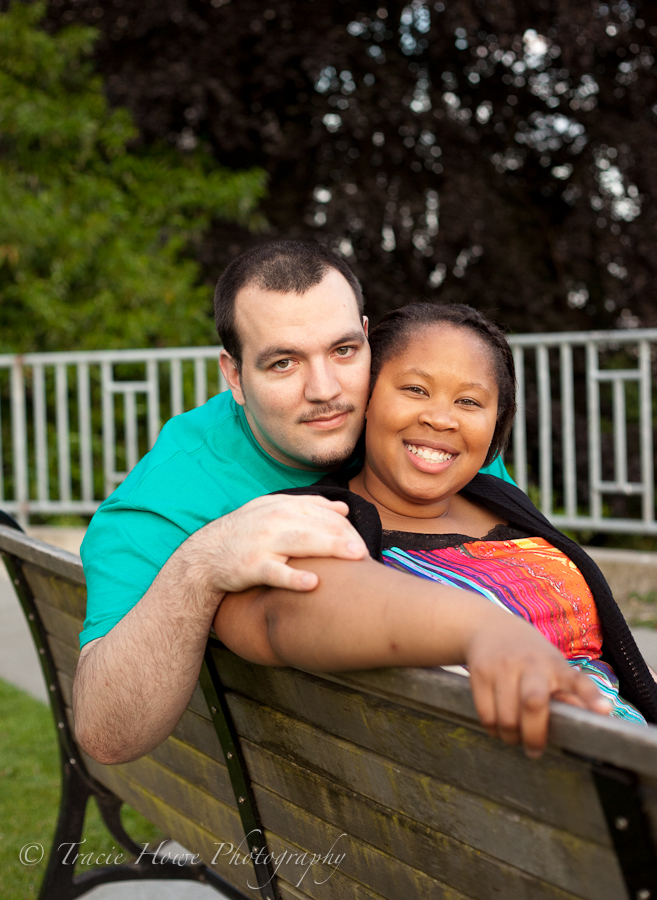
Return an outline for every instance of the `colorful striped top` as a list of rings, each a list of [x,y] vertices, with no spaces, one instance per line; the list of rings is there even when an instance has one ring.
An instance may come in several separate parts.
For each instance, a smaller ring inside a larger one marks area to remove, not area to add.
[[[518,537],[519,530],[497,525],[483,540],[460,535],[419,535],[395,532],[384,532],[383,562],[387,565],[422,577],[478,593],[502,608],[529,621],[575,666],[592,678],[611,703],[613,716],[645,724],[646,720],[634,706],[619,696],[618,681],[611,667],[602,658],[602,632],[594,599],[586,581],[575,564],[561,551],[541,537]]]

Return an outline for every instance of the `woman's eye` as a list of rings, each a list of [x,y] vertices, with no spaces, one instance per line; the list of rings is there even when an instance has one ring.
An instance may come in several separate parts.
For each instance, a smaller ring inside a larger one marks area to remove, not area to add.
[[[417,395],[423,395],[427,392],[423,388],[413,385],[405,386],[404,390]]]
[[[459,402],[463,405],[470,406],[479,407],[480,405],[479,403],[471,398],[462,398]]]

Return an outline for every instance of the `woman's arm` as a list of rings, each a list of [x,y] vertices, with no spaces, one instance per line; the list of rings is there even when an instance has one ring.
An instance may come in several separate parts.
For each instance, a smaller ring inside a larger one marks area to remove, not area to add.
[[[529,624],[473,594],[392,570],[370,559],[354,562],[314,559],[295,563],[318,574],[321,583],[314,591],[301,595],[286,590],[258,588],[238,594],[228,594],[220,605],[213,624],[219,638],[238,655],[263,665],[288,665],[320,672],[395,666],[469,665],[476,710],[488,731],[510,743],[522,741],[530,754],[540,753],[546,742],[550,698],[556,698],[605,714],[611,709],[591,680],[568,665],[557,650]]]

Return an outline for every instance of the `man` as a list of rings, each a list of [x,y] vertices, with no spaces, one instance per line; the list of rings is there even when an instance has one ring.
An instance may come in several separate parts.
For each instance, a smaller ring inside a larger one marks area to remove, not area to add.
[[[346,507],[317,497],[261,496],[275,490],[309,485],[350,458],[362,429],[368,391],[370,358],[360,286],[345,262],[319,245],[280,241],[249,251],[229,266],[216,287],[215,306],[218,330],[224,345],[219,364],[231,390],[166,424],[155,446],[95,515],[82,548],[89,601],[74,692],[76,731],[81,745],[101,763],[123,762],[147,753],[170,733],[188,703],[198,676],[210,626],[223,595],[263,584],[300,592],[316,589],[319,575],[286,564],[293,557],[330,557],[321,570],[321,588],[309,598],[301,594],[274,599],[274,618],[295,635],[287,663],[339,669],[349,665],[427,665],[466,661],[485,670],[478,703],[484,722],[510,740],[518,740],[520,727],[526,744],[538,749],[544,741],[549,693],[568,688],[557,662],[545,662],[542,646],[536,651],[551,673],[537,704],[532,680],[502,710],[495,697],[500,658],[512,658],[521,669],[527,664],[509,644],[508,635],[520,626],[516,644],[536,648],[532,629],[483,603],[479,633],[458,633],[464,652],[459,660],[444,659],[441,632],[460,628],[459,613],[465,594],[377,567],[374,573],[364,567],[365,545],[345,518]],[[341,632],[317,626],[330,618],[355,632],[373,618],[382,623],[380,644],[369,658],[335,656]],[[499,462],[493,473],[509,478]],[[304,645],[305,634],[312,634],[313,648]],[[350,596],[348,615],[340,606]],[[393,603],[402,591],[405,604]]]

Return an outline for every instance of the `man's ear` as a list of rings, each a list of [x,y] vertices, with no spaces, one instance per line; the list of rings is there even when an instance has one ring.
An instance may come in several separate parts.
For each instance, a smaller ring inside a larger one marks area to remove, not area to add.
[[[367,316],[363,316],[362,318],[363,328],[365,335],[368,336],[368,331],[369,321]]]
[[[242,389],[239,371],[235,361],[229,353],[222,348],[220,352],[219,361],[219,365],[223,376],[229,388],[236,403],[241,406],[245,406],[245,400]]]

